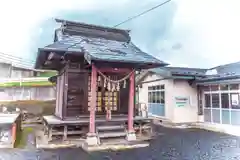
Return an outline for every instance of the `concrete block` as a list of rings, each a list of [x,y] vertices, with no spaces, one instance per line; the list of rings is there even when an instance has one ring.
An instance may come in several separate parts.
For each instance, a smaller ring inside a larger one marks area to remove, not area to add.
[[[92,133],[88,133],[87,135],[86,142],[85,140],[86,145],[93,146],[94,145],[98,145],[98,139],[97,135]]]
[[[126,140],[129,141],[136,141],[136,136],[135,132],[129,132],[128,134],[127,132]]]

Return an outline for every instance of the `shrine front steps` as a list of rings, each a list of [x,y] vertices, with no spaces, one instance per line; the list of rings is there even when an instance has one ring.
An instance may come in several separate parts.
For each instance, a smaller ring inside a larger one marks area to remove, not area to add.
[[[121,122],[113,122],[115,123],[108,122],[104,122],[106,123],[98,124],[96,128],[96,129],[98,137],[98,144],[100,145],[111,142],[120,141],[124,142],[126,141],[125,139],[127,135],[126,128],[125,130],[125,125]]]

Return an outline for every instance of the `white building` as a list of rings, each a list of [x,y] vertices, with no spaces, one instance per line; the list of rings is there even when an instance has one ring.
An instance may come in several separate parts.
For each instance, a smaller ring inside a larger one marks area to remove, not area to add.
[[[55,73],[49,74],[49,72],[38,70],[33,69],[33,66],[30,66],[29,63],[22,63],[21,60],[22,59],[12,58],[8,55],[4,55],[3,53],[0,53],[0,101],[5,101],[28,100],[50,100],[55,99],[55,91],[52,84],[48,82],[48,78],[52,75],[56,74]]]
[[[164,118],[176,123],[197,122],[204,122],[216,124],[240,125],[240,101],[240,62],[220,66],[210,69],[187,68],[173,67],[166,67],[154,69],[142,72],[136,81],[138,87],[137,98],[138,103],[141,103],[146,105],[148,109],[149,115]]]
[[[165,118],[171,121],[176,123],[191,122],[195,122],[199,121],[201,117],[199,115],[198,105],[197,86],[190,83],[194,80],[196,70],[204,75],[207,70],[203,69],[181,68],[165,67],[163,68],[159,68],[150,70],[144,75],[139,83],[139,88],[138,95],[139,103],[147,104],[148,108],[149,115]],[[198,75],[201,76],[201,74]]]

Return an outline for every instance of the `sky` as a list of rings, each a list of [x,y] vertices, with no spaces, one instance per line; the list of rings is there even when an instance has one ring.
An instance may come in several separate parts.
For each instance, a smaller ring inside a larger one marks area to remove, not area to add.
[[[160,59],[169,63],[173,66],[210,68],[217,65],[240,61],[240,9],[240,0],[172,0],[171,2],[148,13],[138,18],[124,24],[118,27],[125,29],[130,29],[133,42],[144,51]],[[31,63],[36,59],[37,49],[53,42],[54,29],[60,26],[54,22],[54,18],[60,18],[82,22],[102,25],[113,26],[131,17],[165,1],[163,0],[149,0],[145,1],[133,0],[120,0],[116,1],[110,0],[43,0],[39,1],[33,0],[23,0],[21,1],[10,0],[0,2],[0,18],[1,22],[0,31],[0,52],[21,58]]]

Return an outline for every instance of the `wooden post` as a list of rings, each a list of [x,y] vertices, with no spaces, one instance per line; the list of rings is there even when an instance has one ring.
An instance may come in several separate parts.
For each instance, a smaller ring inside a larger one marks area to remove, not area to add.
[[[52,141],[52,126],[48,126],[48,142],[51,141]]]
[[[135,84],[134,85],[135,81],[135,75],[133,72],[130,76],[130,80],[129,95],[128,111],[128,132],[134,132],[133,124],[134,110],[134,98],[135,86],[134,88]]]
[[[67,125],[64,125],[64,130],[63,141],[67,140],[67,132],[68,128]]]
[[[91,94],[90,109],[90,120],[89,129],[89,133],[95,133],[95,116],[96,100],[96,95],[97,79],[97,71],[95,66],[94,65],[93,63],[92,65],[91,80]]]
[[[17,132],[16,134],[17,130],[16,121],[14,124],[13,122],[12,129],[12,142],[13,146],[16,140],[16,136]]]

